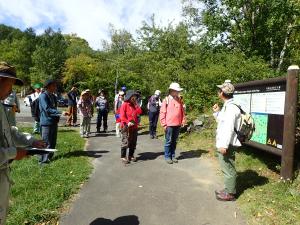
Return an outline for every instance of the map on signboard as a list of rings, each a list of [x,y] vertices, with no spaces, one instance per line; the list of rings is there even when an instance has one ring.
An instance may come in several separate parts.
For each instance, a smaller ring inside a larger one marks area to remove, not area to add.
[[[251,139],[251,141],[254,141],[262,144],[266,144],[267,142],[268,121],[268,116],[267,114],[253,113],[252,116],[255,122],[255,130]]]

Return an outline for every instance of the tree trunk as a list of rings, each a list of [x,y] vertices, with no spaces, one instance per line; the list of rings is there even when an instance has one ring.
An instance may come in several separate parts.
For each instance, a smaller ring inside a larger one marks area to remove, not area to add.
[[[293,27],[291,23],[290,23],[287,29],[287,31],[283,47],[280,54],[278,66],[276,72],[279,73],[281,69],[284,59],[285,54],[289,43],[289,39],[292,28]]]
[[[275,69],[275,65],[274,52],[274,45],[273,40],[271,37],[270,44],[271,51],[270,54],[270,64],[273,69]]]

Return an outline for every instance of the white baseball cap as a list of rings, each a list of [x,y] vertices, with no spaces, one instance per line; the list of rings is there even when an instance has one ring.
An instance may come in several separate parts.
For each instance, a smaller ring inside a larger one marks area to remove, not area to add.
[[[179,92],[183,90],[178,83],[173,82],[173,83],[170,84],[169,89],[176,90],[174,91],[179,91]]]
[[[160,90],[156,90],[154,94],[158,96],[162,93],[161,92]]]

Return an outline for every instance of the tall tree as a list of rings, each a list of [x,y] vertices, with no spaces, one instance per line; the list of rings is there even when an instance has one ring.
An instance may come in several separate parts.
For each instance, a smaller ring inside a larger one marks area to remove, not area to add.
[[[33,67],[30,68],[32,81],[40,81],[48,79],[60,79],[61,72],[66,58],[66,54],[67,44],[63,36],[60,31],[55,32],[50,28],[48,28],[43,35],[39,36],[38,41],[37,47],[32,56],[33,63]]]
[[[205,36],[209,43],[223,44],[228,47],[242,50],[248,56],[258,55],[269,61],[271,66],[278,71],[283,70],[282,66],[290,46],[292,46],[295,40],[290,38],[293,34],[299,31],[300,2],[296,0],[216,0],[186,0],[184,4],[184,12],[193,26],[205,27],[207,32]],[[195,7],[193,3],[201,4],[203,9]]]

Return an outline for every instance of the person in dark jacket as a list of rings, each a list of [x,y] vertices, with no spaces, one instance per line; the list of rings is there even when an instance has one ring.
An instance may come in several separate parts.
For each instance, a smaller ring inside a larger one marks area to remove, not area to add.
[[[47,148],[54,149],[55,149],[56,145],[57,138],[58,124],[60,117],[60,113],[57,109],[57,99],[55,95],[53,94],[56,92],[57,88],[57,84],[55,80],[49,80],[45,82],[44,86],[45,92],[42,93],[39,97],[40,120],[41,130],[42,134],[42,138],[47,144]],[[49,153],[41,155],[40,160],[39,159],[40,164],[48,163],[53,156],[54,153]]]
[[[96,98],[95,105],[98,112],[97,121],[97,133],[100,133],[100,131],[102,124],[102,119],[103,121],[103,130],[104,134],[106,132],[108,127],[107,122],[108,115],[109,109],[109,104],[105,94],[104,90],[100,90],[99,92],[99,96]]]
[[[67,112],[68,117],[66,125],[69,126],[76,126],[77,118],[77,103],[78,91],[76,86],[73,86],[71,90],[69,91],[67,95],[68,95],[68,114]]]
[[[160,109],[162,103],[160,97],[161,92],[158,90],[156,90],[154,94],[149,99],[148,103],[147,108],[149,112],[148,114],[149,116],[149,128],[150,138],[152,139],[157,138],[156,132]]]
[[[129,90],[126,94],[126,96],[124,102],[121,106],[120,110],[121,128],[122,139],[121,150],[121,156],[122,162],[126,164],[130,162],[131,161],[136,161],[136,157],[135,159],[134,154],[136,148],[138,131],[138,115],[142,114],[142,111],[137,102],[137,94],[134,90]],[[129,148],[129,152],[128,157],[126,157],[128,148]]]

